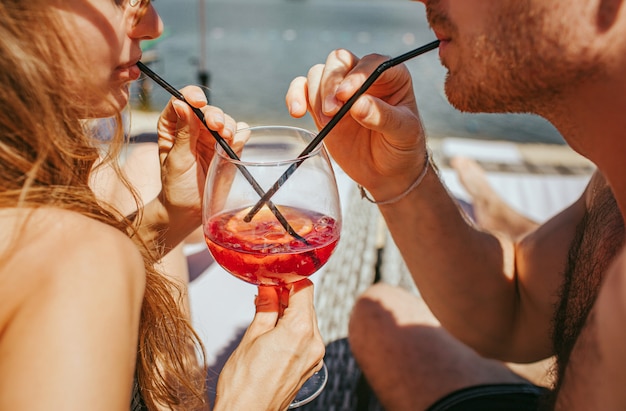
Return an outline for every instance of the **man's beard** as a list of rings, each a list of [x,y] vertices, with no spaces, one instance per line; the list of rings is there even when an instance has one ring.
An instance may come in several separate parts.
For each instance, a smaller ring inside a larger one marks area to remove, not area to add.
[[[475,37],[453,37],[456,67],[448,67],[445,89],[449,102],[460,111],[498,113],[506,112],[543,114],[548,113],[561,96],[573,86],[594,76],[597,72],[593,59],[585,55],[571,55],[566,52],[566,35],[553,27],[560,27],[558,22],[550,22],[551,26],[547,26],[545,10],[532,10],[528,1],[506,1],[507,6],[495,9],[485,27],[492,27],[491,31]],[[445,16],[429,8],[429,21],[452,26]]]

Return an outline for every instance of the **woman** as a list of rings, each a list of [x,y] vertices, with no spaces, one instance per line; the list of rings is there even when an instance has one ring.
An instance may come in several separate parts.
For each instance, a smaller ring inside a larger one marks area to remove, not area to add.
[[[162,192],[135,215],[127,217],[95,197],[89,181],[100,154],[82,119],[118,115],[128,103],[129,83],[139,77],[140,41],[157,37],[162,31],[162,22],[148,0],[2,0],[0,8],[0,274],[0,410],[29,409],[97,410],[160,409],[188,410],[205,409],[204,368],[195,355],[202,346],[179,308],[180,289],[156,272],[153,265],[200,224],[200,193],[206,165],[195,160],[212,157],[213,141],[187,106],[172,100],[161,114],[158,126]],[[278,319],[279,298],[272,288],[260,288],[256,302],[257,314],[241,343],[225,367],[220,378],[215,409],[285,409],[303,382],[319,368],[324,348],[314,319],[311,283],[301,283],[292,289],[284,316]],[[207,106],[200,88],[186,88],[183,92],[190,103],[202,109],[210,126],[231,140],[236,122],[216,108]],[[117,129],[106,160],[115,159],[123,139],[123,132]]]

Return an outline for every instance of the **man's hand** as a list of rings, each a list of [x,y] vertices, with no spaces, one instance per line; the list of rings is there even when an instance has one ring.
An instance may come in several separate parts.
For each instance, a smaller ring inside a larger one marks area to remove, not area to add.
[[[342,119],[325,139],[325,143],[333,157],[351,178],[368,189],[376,199],[383,200],[394,197],[406,190],[424,168],[425,148],[424,134],[415,99],[410,74],[404,65],[399,65],[384,72],[376,82],[355,102],[348,115]],[[325,64],[312,67],[306,77],[298,77],[292,81],[286,97],[286,103],[292,116],[301,117],[309,110],[318,128],[322,128],[347,100],[354,94],[367,78],[387,57],[379,55],[371,55],[359,59],[346,50],[336,50],[329,55]]]

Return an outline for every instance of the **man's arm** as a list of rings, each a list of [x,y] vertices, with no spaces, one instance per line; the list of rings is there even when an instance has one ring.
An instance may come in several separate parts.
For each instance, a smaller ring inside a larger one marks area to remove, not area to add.
[[[585,212],[585,194],[574,204],[516,243],[505,237],[500,238],[480,230],[464,218],[456,202],[449,194],[432,169],[421,185],[398,203],[379,206],[392,235],[423,297],[433,312],[450,332],[483,354],[517,362],[537,360],[551,354],[550,328],[568,251],[577,225]]]
[[[518,243],[481,231],[466,220],[432,168],[419,185],[395,202],[379,207],[422,295],[436,316],[455,336],[484,354],[512,361],[532,361],[551,355],[550,326],[568,249],[585,209],[585,200],[581,200]],[[423,170],[426,141],[415,100],[411,79],[406,68],[400,65],[386,71],[355,104],[327,137],[325,143],[334,159],[351,178],[366,188],[374,199],[383,201],[396,198],[414,183]],[[371,55],[360,59],[345,50],[332,52],[325,64],[312,67],[307,76],[293,80],[287,95],[287,104],[293,116],[303,116],[307,107],[318,127],[322,127],[348,98],[360,87],[367,75],[384,60],[383,56]]]

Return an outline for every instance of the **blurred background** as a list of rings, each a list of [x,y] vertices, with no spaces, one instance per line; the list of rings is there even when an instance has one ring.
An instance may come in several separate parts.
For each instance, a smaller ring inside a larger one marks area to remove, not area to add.
[[[206,85],[210,103],[220,107],[234,118],[252,124],[286,124],[312,129],[316,128],[310,118],[294,119],[288,115],[284,101],[285,92],[294,76],[305,75],[312,65],[323,62],[330,51],[337,48],[346,48],[360,56],[371,53],[378,53],[394,57],[436,39],[426,23],[424,5],[408,0],[159,0],[154,3],[164,22],[165,34],[158,40],[145,44],[145,61],[149,61],[152,68],[178,89],[189,84]],[[555,129],[543,119],[529,115],[464,114],[457,111],[447,102],[443,89],[445,69],[440,65],[437,52],[433,51],[406,63],[413,75],[415,92],[429,138],[452,137],[563,145],[563,140]],[[132,104],[135,109],[160,110],[170,97],[157,86],[147,83],[150,92],[142,98],[137,84]]]

